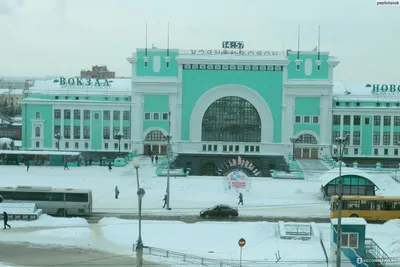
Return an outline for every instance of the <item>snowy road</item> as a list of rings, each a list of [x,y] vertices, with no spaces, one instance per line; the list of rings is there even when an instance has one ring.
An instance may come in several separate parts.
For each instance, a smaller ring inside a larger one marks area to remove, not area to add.
[[[16,243],[10,244],[0,243],[1,261],[9,264],[29,267],[32,266],[59,266],[63,265],[79,267],[100,266],[112,266],[116,267],[129,266],[134,266],[135,262],[134,258],[127,256],[116,255],[105,252],[101,252],[93,250],[88,250],[76,248],[69,248],[49,246],[34,246],[22,243]],[[159,266],[157,267],[168,266],[158,264],[145,262],[144,267],[152,267]]]

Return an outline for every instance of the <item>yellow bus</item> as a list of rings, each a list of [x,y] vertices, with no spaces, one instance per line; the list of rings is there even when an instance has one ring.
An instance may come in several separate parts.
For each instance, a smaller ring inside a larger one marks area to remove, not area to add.
[[[363,218],[368,221],[387,221],[393,219],[400,219],[400,197],[370,196],[342,196],[342,217],[358,217]],[[338,205],[337,201],[339,196],[332,196],[331,201],[331,218],[338,218],[338,210],[337,212]]]

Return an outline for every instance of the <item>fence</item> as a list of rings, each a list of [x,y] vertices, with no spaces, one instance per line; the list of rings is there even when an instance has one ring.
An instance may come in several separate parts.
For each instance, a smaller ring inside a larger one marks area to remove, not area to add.
[[[239,264],[238,261],[224,261],[197,256],[187,254],[168,250],[146,246],[143,250],[144,254],[152,256],[164,257],[169,258],[174,258],[188,263],[202,265],[206,266],[225,267],[250,267],[248,266]]]

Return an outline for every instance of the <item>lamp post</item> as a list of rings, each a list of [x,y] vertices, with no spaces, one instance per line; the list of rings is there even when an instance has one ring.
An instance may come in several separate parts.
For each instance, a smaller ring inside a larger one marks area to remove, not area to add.
[[[59,132],[55,133],[55,136],[54,136],[57,140],[57,146],[59,152],[60,149],[60,139],[62,138],[60,133]]]
[[[137,190],[138,201],[139,221],[138,220],[139,227],[138,232],[139,230],[138,238],[136,246],[136,264],[138,267],[142,267],[143,265],[143,246],[141,230],[142,212],[142,199],[145,194],[145,190],[143,188],[139,188],[139,175],[138,170],[140,166],[140,162],[138,157],[133,158],[133,165],[136,170]]]
[[[170,133],[170,126],[171,122],[170,117],[171,113],[169,110],[168,115],[168,135],[166,135],[164,136],[167,141],[167,187],[166,191],[167,199],[166,208],[167,210],[171,210],[170,205],[170,160],[171,154],[170,141],[172,137]]]
[[[341,227],[342,219],[342,206],[343,188],[343,184],[342,173],[341,172],[343,155],[348,139],[348,135],[344,136],[346,137],[342,137],[336,138],[337,148],[337,154],[339,165],[339,173],[338,194],[338,213],[337,234],[337,241],[336,262],[336,266],[339,267],[341,266],[341,261],[342,231]]]
[[[295,144],[298,139],[297,137],[293,136],[289,138],[291,143],[292,143],[293,146],[292,151],[293,161],[295,161],[295,154],[294,156],[295,152]]]
[[[117,139],[119,142],[118,149],[119,147],[119,155],[120,153],[120,144],[122,137],[123,139],[124,134],[120,132],[116,132],[114,136],[114,139]]]

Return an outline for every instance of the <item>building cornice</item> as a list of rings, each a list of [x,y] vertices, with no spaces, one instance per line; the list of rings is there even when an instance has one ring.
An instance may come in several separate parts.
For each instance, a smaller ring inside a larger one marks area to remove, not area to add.
[[[233,59],[222,59],[217,57],[213,58],[198,58],[198,56],[195,57],[197,58],[185,58],[177,57],[176,60],[179,64],[208,64],[235,65],[260,65],[283,66],[287,66],[289,65],[291,61],[289,60],[279,60],[273,59],[269,60],[261,59],[262,60],[258,59],[255,57],[251,60],[247,59],[240,59],[239,55],[237,58]]]
[[[135,64],[138,60],[138,58],[136,57],[131,57],[127,58],[127,61],[132,64]]]
[[[101,101],[81,100],[56,100],[36,99],[25,99],[21,101],[19,101],[19,104],[45,104],[60,105],[58,104],[65,105],[79,105],[86,106],[89,104],[99,104],[109,106],[116,106],[114,105],[123,106],[130,106],[131,103],[129,102],[106,101]]]

